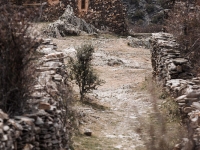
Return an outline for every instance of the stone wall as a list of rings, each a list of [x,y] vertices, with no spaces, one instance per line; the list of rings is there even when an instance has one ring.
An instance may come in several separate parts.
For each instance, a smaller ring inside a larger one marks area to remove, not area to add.
[[[22,116],[15,116],[11,118],[6,114],[0,110],[0,149],[3,150],[61,150],[68,149],[69,135],[64,118],[66,115],[66,110],[62,107],[63,103],[63,94],[59,87],[64,85],[64,81],[66,74],[62,68],[64,67],[64,53],[56,51],[56,44],[52,43],[50,39],[46,39],[43,43],[38,50],[43,56],[38,60],[39,66],[37,69],[39,75],[37,79],[37,83],[34,88],[32,95],[32,98],[28,101],[29,111]]]
[[[189,134],[191,135],[189,139],[185,140],[185,144],[179,145],[180,149],[189,150],[195,149],[196,150],[200,149],[200,143],[199,139],[200,135],[200,126],[199,128],[200,122],[200,77],[195,77],[191,74],[190,69],[191,69],[189,61],[185,58],[181,57],[179,47],[172,35],[167,33],[156,33],[151,35],[153,36],[150,41],[152,46],[151,52],[152,56],[152,61],[153,73],[154,77],[158,83],[162,84],[165,90],[170,93],[175,99],[178,104],[181,111],[184,117],[184,122],[188,124],[190,130]],[[181,146],[186,148],[181,149]]]

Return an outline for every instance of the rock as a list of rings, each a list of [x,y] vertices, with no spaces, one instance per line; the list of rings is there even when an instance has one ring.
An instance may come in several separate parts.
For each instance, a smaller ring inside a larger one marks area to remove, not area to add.
[[[32,150],[33,149],[33,145],[29,144],[26,144],[23,149],[24,150]]]
[[[183,58],[177,58],[172,60],[175,65],[180,65],[184,64],[188,62],[188,60]]]
[[[56,51],[52,49],[54,48],[42,48],[39,52],[46,54],[48,54],[56,52]]]
[[[5,134],[4,134],[1,140],[1,141],[5,141],[4,142],[8,140],[8,136]]]
[[[8,126],[3,126],[3,130],[6,132],[11,128]]]
[[[66,57],[67,56],[74,58],[76,57],[76,53],[77,53],[76,49],[73,47],[65,49],[62,50],[62,51]]]
[[[193,107],[197,109],[200,110],[200,103],[198,102],[193,102],[192,104],[192,108]]]
[[[187,98],[200,98],[200,91],[193,91],[187,94]]]
[[[178,101],[182,100],[186,98],[186,95],[182,95],[175,99],[176,102],[180,102]]]
[[[37,117],[36,122],[35,124],[38,125],[43,125],[44,123],[42,119],[43,118]]]
[[[85,129],[84,134],[87,136],[92,136],[92,131],[89,129]]]
[[[49,110],[50,110],[51,106],[49,103],[41,102],[40,101],[38,108],[38,109]]]
[[[118,66],[124,64],[122,60],[118,59],[109,59],[107,64],[110,66]]]
[[[0,118],[4,120],[8,120],[9,119],[8,114],[4,113],[0,108]]]
[[[46,55],[45,54],[44,60],[48,61],[57,59],[64,58],[64,54],[61,52],[57,52],[53,53],[50,54]]]

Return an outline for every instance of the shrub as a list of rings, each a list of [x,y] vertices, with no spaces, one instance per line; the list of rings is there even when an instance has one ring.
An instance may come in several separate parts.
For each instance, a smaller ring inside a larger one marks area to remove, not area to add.
[[[72,58],[71,57],[69,61],[71,72],[71,78],[75,80],[77,85],[79,86],[80,98],[80,99],[82,102],[85,95],[85,94],[95,89],[103,83],[104,83],[104,81],[99,79],[98,75],[95,73],[91,63],[92,59],[92,55],[94,51],[94,49],[92,45],[84,45],[77,49],[76,61]]]
[[[150,4],[152,3],[152,0],[146,0],[147,3]]]
[[[36,49],[39,44],[35,39],[27,35],[30,26],[29,22],[32,18],[30,14],[31,14],[31,10],[26,10],[22,8],[18,7],[11,6],[7,4],[0,6],[0,65],[0,108],[6,112],[12,114],[23,113],[25,107],[26,101],[28,98],[31,86],[33,82],[35,73],[34,72],[33,66],[30,61],[33,59],[33,55]]]
[[[160,5],[165,9],[169,9],[172,8],[175,2],[175,0],[159,0]]]
[[[139,6],[139,0],[130,0],[130,4],[135,4],[135,6]]]
[[[149,14],[150,13],[154,12],[155,6],[152,4],[146,4],[146,10]]]
[[[132,18],[133,19],[143,19],[145,14],[144,13],[143,11],[139,10],[137,10],[134,14]]]
[[[165,17],[164,13],[160,13],[158,14],[153,17],[151,22],[155,24],[162,23],[164,19],[164,15]]]

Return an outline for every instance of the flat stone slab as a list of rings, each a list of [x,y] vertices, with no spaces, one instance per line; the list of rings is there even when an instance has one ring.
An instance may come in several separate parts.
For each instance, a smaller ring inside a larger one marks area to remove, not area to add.
[[[183,58],[176,58],[172,60],[174,64],[179,65],[184,64],[188,62],[188,60]]]

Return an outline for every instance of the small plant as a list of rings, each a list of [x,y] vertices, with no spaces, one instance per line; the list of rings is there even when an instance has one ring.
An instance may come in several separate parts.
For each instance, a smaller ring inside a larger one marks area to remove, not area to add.
[[[146,0],[147,3],[150,4],[152,3],[152,0]]]
[[[76,59],[70,58],[69,62],[70,66],[70,72],[71,78],[75,80],[77,85],[79,86],[80,98],[80,99],[82,102],[85,95],[85,94],[95,89],[99,86],[104,83],[104,81],[99,79],[98,75],[97,75],[92,67],[91,60],[92,62],[92,54],[94,53],[94,49],[92,45],[88,45],[86,44],[77,49]]]
[[[153,17],[151,22],[155,24],[162,23],[164,19],[165,16],[164,13],[159,13]]]
[[[146,10],[149,14],[150,13],[154,12],[155,8],[156,7],[152,4],[146,4]]]
[[[132,19],[143,19],[145,14],[144,13],[143,11],[139,10],[137,10],[133,16]]]
[[[134,4],[135,6],[139,6],[139,0],[130,0],[130,4]]]

